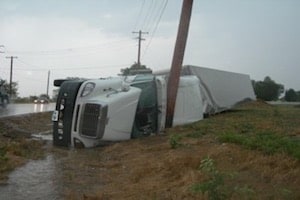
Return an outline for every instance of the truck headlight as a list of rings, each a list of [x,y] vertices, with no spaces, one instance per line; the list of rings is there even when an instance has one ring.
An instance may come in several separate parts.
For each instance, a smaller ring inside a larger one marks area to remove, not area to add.
[[[82,91],[81,96],[82,97],[89,95],[94,89],[95,87],[95,83],[89,82],[87,83],[86,83]]]

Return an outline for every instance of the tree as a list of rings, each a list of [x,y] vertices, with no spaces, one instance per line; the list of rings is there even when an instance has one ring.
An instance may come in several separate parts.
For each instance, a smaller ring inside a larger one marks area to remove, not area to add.
[[[152,70],[151,69],[146,67],[146,65],[141,65],[137,63],[135,63],[129,68],[125,68],[121,69],[121,75],[126,76],[130,75],[143,74],[152,74]]]
[[[274,81],[268,76],[266,77],[265,77],[263,81],[252,81],[253,87],[254,87],[254,91],[256,95],[257,98],[260,99],[267,101],[278,100],[279,96],[284,92],[284,86],[281,84],[279,84]]]
[[[294,89],[290,89],[285,92],[285,96],[284,98],[286,101],[291,102],[300,101],[300,95],[298,91],[297,93]]]
[[[17,91],[18,89],[18,83],[16,82],[12,82],[12,91],[10,91],[10,85],[11,84],[7,83],[7,81],[0,78],[0,85],[1,89],[7,93],[7,94],[11,94],[11,96],[16,97],[17,97],[18,93]]]

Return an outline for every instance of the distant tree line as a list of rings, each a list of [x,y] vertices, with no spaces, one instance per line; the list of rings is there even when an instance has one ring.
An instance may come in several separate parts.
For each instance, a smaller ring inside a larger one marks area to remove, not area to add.
[[[151,69],[146,67],[146,65],[142,65],[137,63],[134,63],[134,64],[130,66],[132,67],[126,68],[121,69],[121,74],[119,75],[126,76],[141,74],[152,74],[152,70]]]
[[[296,91],[293,89],[289,89],[285,91],[285,100],[289,102],[291,102],[300,101],[300,91]]]
[[[255,94],[257,98],[266,101],[271,101],[282,100],[290,102],[299,101],[300,101],[300,91],[296,91],[293,89],[289,89],[285,91],[284,86],[283,84],[277,83],[268,76],[266,76],[263,81],[258,81],[252,80],[252,84],[254,89]],[[281,97],[281,98],[279,97],[283,94],[285,95]]]

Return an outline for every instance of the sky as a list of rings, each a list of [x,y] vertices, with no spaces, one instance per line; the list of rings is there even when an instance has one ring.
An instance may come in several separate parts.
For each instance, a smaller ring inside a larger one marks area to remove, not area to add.
[[[95,78],[114,76],[120,73],[121,68],[129,67],[137,61],[138,43],[134,31],[144,31],[141,52],[141,63],[155,71],[170,68],[175,45],[182,4],[182,0],[34,0],[0,0],[0,53],[0,78],[10,81],[10,56],[17,56],[13,61],[13,81],[18,83],[19,97],[37,96],[47,92],[47,85],[48,71],[50,71],[50,82],[49,95],[54,88],[52,80],[70,77]],[[188,38],[184,57],[183,65],[193,65],[240,73],[249,74],[252,80],[260,81],[269,76],[278,83],[283,84],[286,89],[292,88],[300,91],[300,28],[299,24],[300,16],[300,0],[194,0]]]

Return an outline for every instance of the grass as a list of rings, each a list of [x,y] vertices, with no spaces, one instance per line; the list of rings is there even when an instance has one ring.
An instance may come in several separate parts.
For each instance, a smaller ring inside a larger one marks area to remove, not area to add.
[[[83,195],[87,199],[200,199],[299,199],[300,170],[298,161],[290,150],[294,151],[300,128],[298,108],[281,106],[270,106],[261,102],[253,102],[224,113],[212,116],[199,122],[183,126],[174,127],[167,130],[167,134],[121,142],[104,147],[91,149],[84,149],[73,151],[54,148],[56,152],[60,152],[54,157],[62,158],[59,162],[58,168],[63,180],[61,184],[65,187],[66,199],[82,199]],[[229,139],[225,139],[226,135]]]
[[[300,160],[300,146],[299,141],[296,140],[286,136],[282,136],[269,132],[262,132],[264,133],[259,133],[251,135],[240,134],[236,133],[225,133],[218,136],[219,141],[224,142],[239,144],[244,146],[250,149],[255,149],[260,150],[268,154],[281,153],[286,153],[294,157],[299,160]]]
[[[300,160],[300,111],[299,107],[291,106],[273,106],[265,104],[261,102],[253,102],[248,104],[240,106],[233,110],[210,117],[199,122],[183,126],[179,130],[185,137],[192,138],[201,138],[205,135],[213,135],[222,143],[232,143],[237,144],[249,149],[258,150],[270,155],[277,153],[284,153]]]

